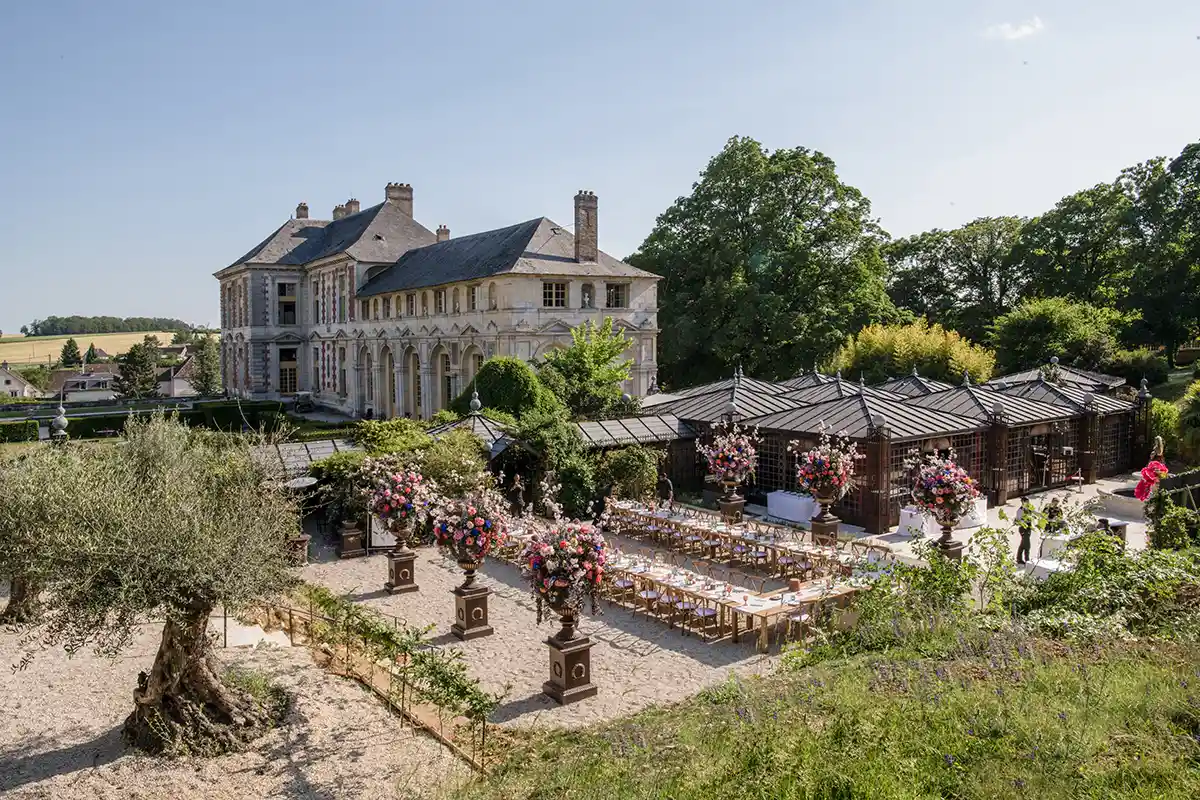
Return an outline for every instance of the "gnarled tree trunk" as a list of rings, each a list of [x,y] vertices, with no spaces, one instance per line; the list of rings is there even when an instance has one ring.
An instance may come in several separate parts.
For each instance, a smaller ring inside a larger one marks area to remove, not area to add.
[[[0,615],[0,623],[25,623],[34,621],[38,615],[41,586],[35,581],[20,575],[16,575],[11,578],[9,600],[5,609]]]
[[[125,739],[136,747],[153,753],[162,752],[216,754],[233,750],[262,733],[271,722],[269,711],[249,694],[223,682],[221,667],[211,649],[207,628],[211,607],[192,609],[165,622],[161,643],[150,675],[141,672],[134,695],[135,709],[124,722]]]

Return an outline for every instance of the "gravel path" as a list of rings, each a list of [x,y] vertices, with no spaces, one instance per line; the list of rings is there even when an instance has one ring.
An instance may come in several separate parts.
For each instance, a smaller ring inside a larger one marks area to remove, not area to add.
[[[381,590],[388,571],[384,555],[340,560],[314,539],[313,562],[302,571],[303,577],[416,626],[435,625],[431,635],[436,644],[463,649],[469,670],[489,692],[508,691],[492,720],[505,725],[573,727],[626,715],[650,705],[681,701],[709,685],[724,681],[733,671],[741,675],[767,673],[778,657],[757,655],[749,636],[736,645],[727,640],[714,643],[667,628],[666,623],[603,602],[600,617],[586,612],[579,630],[597,643],[591,652],[593,679],[599,688],[598,696],[561,708],[542,693],[542,683],[548,679],[549,659],[545,638],[559,629],[549,621],[537,626],[534,600],[515,566],[489,559],[483,566],[476,582],[495,591],[489,600],[489,618],[494,634],[464,643],[450,634],[455,605],[451,590],[462,582],[462,570],[428,547],[418,549],[417,576],[420,592],[390,596]]]
[[[150,668],[158,641],[159,627],[147,626],[123,657],[113,662],[83,652],[70,660],[61,650],[44,651],[24,672],[13,673],[6,667],[15,661],[18,636],[4,631],[0,637],[0,798],[69,798],[207,800],[255,798],[415,798],[453,796],[453,786],[470,775],[467,767],[433,739],[415,734],[355,683],[330,675],[315,664],[306,649],[269,646],[221,650],[221,660],[266,672],[294,695],[288,724],[256,741],[250,750],[213,759],[172,760],[146,757],[125,751],[120,740],[120,727],[131,706],[131,694],[139,671]]]

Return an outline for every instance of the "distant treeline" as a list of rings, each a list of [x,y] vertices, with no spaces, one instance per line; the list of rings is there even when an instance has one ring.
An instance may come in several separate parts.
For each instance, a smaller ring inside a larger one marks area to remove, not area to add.
[[[156,331],[182,331],[191,330],[193,326],[179,319],[136,317],[122,318],[110,316],[70,316],[64,317],[52,316],[42,320],[34,320],[20,329],[22,333],[28,336],[53,336],[87,334]]]

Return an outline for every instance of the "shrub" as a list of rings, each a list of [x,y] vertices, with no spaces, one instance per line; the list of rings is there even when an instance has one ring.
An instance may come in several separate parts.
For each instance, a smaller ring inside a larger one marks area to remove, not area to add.
[[[477,391],[481,401],[491,408],[500,409],[518,418],[535,409],[553,409],[561,406],[560,402],[542,383],[530,365],[520,359],[509,357],[496,357],[486,361],[471,382],[450,407],[458,414],[468,414],[473,393]]]
[[[1164,457],[1169,461],[1179,455],[1180,423],[1180,408],[1173,403],[1154,398],[1151,404],[1150,415],[1151,437],[1161,437],[1164,443]]]
[[[596,484],[593,466],[584,453],[575,453],[561,460],[556,466],[555,471],[560,488],[558,500],[566,517],[583,519],[587,516],[590,507],[596,496]]]
[[[38,441],[39,426],[36,420],[22,420],[24,421],[0,423],[0,443],[25,442]]]
[[[1200,526],[1200,514],[1187,508],[1171,503],[1160,519],[1152,525],[1149,532],[1150,544],[1157,549],[1184,549],[1191,544]]]
[[[109,415],[93,415],[78,417],[68,417],[67,433],[73,439],[80,439],[95,438],[99,436],[101,431],[112,431],[119,432],[123,430],[129,414],[124,413]]]
[[[973,344],[954,331],[947,331],[937,324],[930,326],[923,318],[906,325],[870,325],[863,328],[840,349],[834,364],[849,376],[863,375],[868,382],[877,383],[899,375],[908,375],[915,367],[922,376],[956,384],[960,382],[964,371],[970,374],[973,382],[980,383],[990,379],[995,365],[995,354],[987,348]]]
[[[1115,329],[1118,317],[1115,312],[1057,297],[1030,300],[996,319],[991,328],[991,341],[996,350],[996,365],[1003,374],[1034,368],[1056,355],[1062,364],[1085,369],[1098,369],[1111,358],[1114,349]]]
[[[483,416],[491,419],[508,427],[515,427],[517,424],[517,419],[510,413],[501,409],[491,408],[483,408],[480,413]]]
[[[424,448],[420,453],[417,462],[423,476],[435,482],[440,492],[449,498],[458,498],[477,487],[487,464],[487,453],[480,439],[464,428],[457,428],[440,435],[432,445]]]
[[[435,413],[428,422],[428,428],[436,427],[458,421],[462,418],[459,414],[450,409],[442,409]]]
[[[1166,360],[1145,348],[1133,350],[1116,350],[1102,367],[1104,372],[1125,378],[1130,385],[1137,386],[1144,377],[1151,386],[1162,384],[1168,380],[1170,372]]]
[[[1200,381],[1196,381],[1190,385],[1179,402],[1179,418],[1178,423],[1180,455],[1191,464],[1200,461]]]
[[[612,484],[615,493],[622,497],[641,500],[652,497],[656,488],[658,466],[661,456],[660,452],[638,445],[606,452],[599,458],[596,473],[596,482],[602,485]]]
[[[372,454],[380,454],[412,451],[427,446],[431,440],[420,423],[414,420],[403,418],[388,420],[364,420],[355,424],[353,438],[355,442]]]
[[[327,517],[332,520],[345,519],[356,519],[366,513],[366,501],[360,490],[360,473],[368,454],[360,451],[338,453],[314,462],[310,466],[309,474],[320,481],[320,498],[327,504],[326,511]]]

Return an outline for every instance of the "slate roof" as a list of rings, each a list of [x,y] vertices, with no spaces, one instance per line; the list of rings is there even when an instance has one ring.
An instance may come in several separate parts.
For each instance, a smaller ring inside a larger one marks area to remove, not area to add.
[[[892,400],[900,402],[907,398],[903,395],[890,392],[882,389],[866,386],[860,383],[855,383],[836,377],[827,382],[801,389],[795,389],[784,393],[782,397],[793,400],[802,405],[809,405],[861,394],[879,399]]]
[[[792,378],[777,382],[782,386],[792,389],[799,389],[808,388],[819,385],[832,382],[836,379],[832,376],[815,371],[808,373],[802,373]]]
[[[891,441],[900,441],[938,437],[979,430],[985,427],[978,420],[923,408],[900,401],[860,394],[849,396],[746,420],[744,424],[756,426],[761,430],[771,430],[801,434],[820,434],[823,422],[829,432],[843,434],[853,439],[865,439],[870,433],[873,420],[881,422],[891,430]]]
[[[953,388],[951,384],[923,377],[921,377],[915,367],[910,375],[891,379],[877,384],[877,388],[908,397],[915,397],[927,395]]]
[[[1070,385],[1098,392],[1110,390],[1126,384],[1126,380],[1118,376],[1112,376],[1061,365],[1057,366],[1062,381]],[[1040,369],[1033,369],[995,378],[987,383],[992,386],[1007,384],[1011,385],[1034,382],[1045,377]]]
[[[587,446],[599,448],[633,444],[651,444],[697,438],[698,433],[678,417],[670,414],[662,414],[637,417],[596,421],[583,421],[574,424]]]
[[[739,375],[733,377],[709,383],[671,391],[675,397],[694,397],[721,392],[727,392],[732,389],[735,381],[740,381],[740,391],[768,395],[781,395],[789,390],[781,384],[765,381]]]
[[[331,439],[307,442],[283,443],[275,445],[263,445],[254,448],[254,456],[271,474],[279,479],[290,479],[308,474],[311,463],[340,452],[361,451],[361,447],[348,440],[335,440]]]
[[[118,364],[96,363],[78,367],[56,369],[51,372],[47,394],[58,394],[68,381],[86,379],[92,381],[113,380],[120,375],[120,368]]]
[[[300,265],[343,252],[360,262],[377,263],[392,263],[409,250],[436,242],[436,235],[417,222],[394,202],[386,201],[338,220],[291,219],[230,266],[252,263],[271,265]]]
[[[641,398],[641,407],[644,409],[661,405],[681,399],[678,394],[658,392],[654,394],[645,396]]]
[[[428,430],[430,436],[437,438],[451,430],[460,429],[468,430],[481,440],[489,450],[490,458],[494,458],[506,449],[514,440],[508,433],[506,427],[498,421],[481,414],[471,414],[458,420],[437,426]]]
[[[372,278],[356,294],[362,297],[484,278],[502,274],[526,274],[589,277],[659,277],[624,263],[603,252],[599,252],[597,263],[582,263],[575,261],[573,233],[544,217],[499,229],[472,234],[417,248],[404,253],[395,264]]]
[[[1005,417],[1012,426],[1028,425],[1069,418],[1074,413],[1066,408],[1034,400],[1001,393],[989,387],[966,385],[929,395],[908,399],[907,404],[987,422],[993,413],[997,403],[1001,403]]]
[[[757,392],[745,388],[751,379],[742,378],[742,388],[729,388],[724,390],[701,394],[654,406],[655,413],[672,414],[686,421],[714,423],[723,419],[729,414],[729,403],[735,396],[740,419],[757,416],[799,407],[800,403],[771,393]]]
[[[1093,409],[1102,414],[1123,413],[1132,410],[1134,404],[1110,396],[1093,392],[1074,386],[1062,386],[1042,380],[1014,385],[998,390],[1003,394],[1015,396],[1066,407],[1077,413],[1081,413],[1085,410],[1089,396]]]

